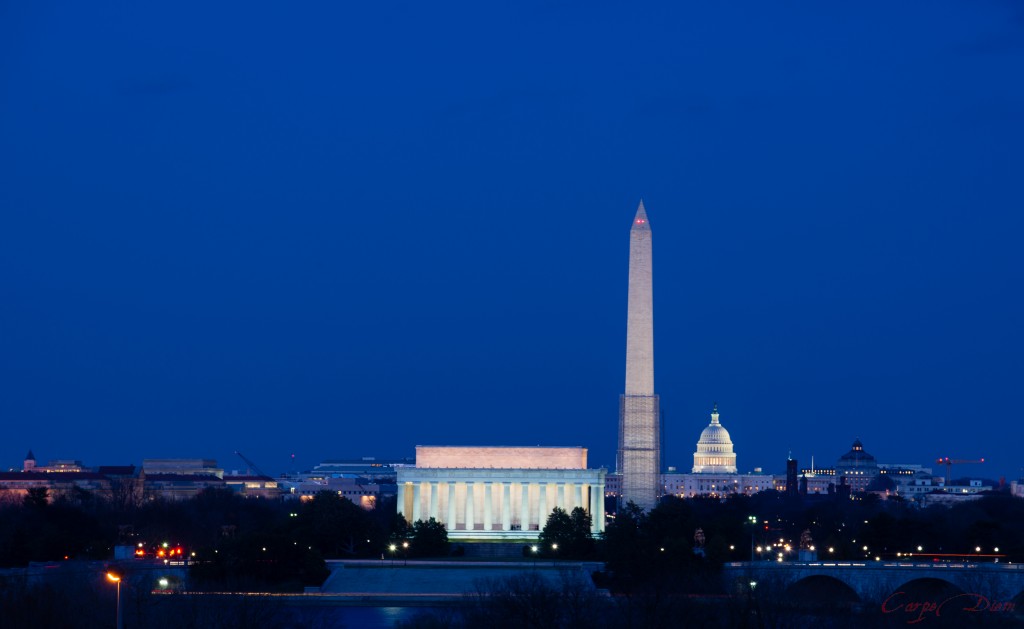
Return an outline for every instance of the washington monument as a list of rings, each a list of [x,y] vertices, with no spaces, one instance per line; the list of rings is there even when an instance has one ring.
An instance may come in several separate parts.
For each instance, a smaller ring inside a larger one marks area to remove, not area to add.
[[[619,434],[616,471],[622,475],[621,503],[632,502],[647,511],[657,504],[659,490],[660,466],[660,419],[659,398],[654,392],[652,254],[652,233],[642,200],[638,207],[630,232],[625,393],[620,397]]]

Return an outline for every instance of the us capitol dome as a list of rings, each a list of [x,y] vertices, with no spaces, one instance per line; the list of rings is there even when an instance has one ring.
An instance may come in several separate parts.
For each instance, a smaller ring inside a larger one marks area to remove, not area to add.
[[[693,473],[706,473],[733,474],[737,473],[736,460],[732,441],[728,432],[719,422],[719,414],[715,403],[711,416],[711,423],[702,431],[694,457]]]

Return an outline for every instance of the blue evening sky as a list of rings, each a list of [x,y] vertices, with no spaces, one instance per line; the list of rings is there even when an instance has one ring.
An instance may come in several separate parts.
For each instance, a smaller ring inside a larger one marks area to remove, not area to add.
[[[735,441],[740,468],[782,472],[788,450],[803,463],[832,464],[857,436],[883,462],[926,463],[939,456],[988,459],[964,475],[1020,475],[1024,368],[1024,4],[1007,0],[899,2],[438,3],[374,2],[1,2],[0,13],[0,468],[18,466],[29,447],[40,459],[79,458],[90,464],[140,463],[144,457],[213,457],[229,470],[245,467],[231,452],[239,449],[270,473],[338,457],[411,456],[415,444],[584,445],[593,464],[614,467],[618,404],[624,381],[628,228],[642,196],[654,229],[656,385],[665,414],[665,464],[686,468],[714,401]]]

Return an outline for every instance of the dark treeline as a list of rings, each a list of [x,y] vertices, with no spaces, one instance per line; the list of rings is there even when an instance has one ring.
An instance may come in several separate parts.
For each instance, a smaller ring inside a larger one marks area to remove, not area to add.
[[[870,494],[858,501],[825,496],[808,499],[769,491],[752,496],[734,495],[723,501],[711,498],[682,499],[668,496],[647,514],[630,504],[609,520],[603,538],[594,542],[584,538],[590,522],[574,524],[574,518],[556,509],[542,532],[545,555],[563,558],[607,561],[609,585],[623,591],[649,580],[663,580],[677,575],[696,582],[689,591],[698,592],[706,581],[703,573],[730,561],[774,560],[781,551],[787,561],[796,560],[802,537],[822,560],[894,560],[912,554],[925,562],[939,556],[958,556],[965,560],[1024,562],[1024,500],[1000,492],[950,507],[915,508],[900,500],[881,500]],[[559,544],[558,553],[551,552],[552,541]],[[790,546],[787,552],[774,544]]]
[[[871,493],[856,501],[825,496],[809,498],[789,497],[772,490],[752,496],[732,496],[728,500],[667,498],[647,516],[651,528],[688,532],[691,537],[685,540],[669,535],[674,542],[693,544],[694,530],[701,528],[706,538],[705,549],[708,556],[719,561],[745,561],[751,559],[751,547],[764,546],[780,539],[791,543],[795,551],[804,531],[808,531],[820,558],[890,560],[912,553],[919,556],[939,554],[993,555],[998,547],[1003,561],[1024,561],[1024,501],[1004,493],[996,493],[950,507],[936,506],[921,510],[899,499],[881,500]]]
[[[848,601],[831,591],[795,590],[781,578],[751,567],[759,582],[756,588],[727,583],[720,571],[725,562],[748,561],[757,548],[785,539],[794,550],[786,558],[794,561],[801,537],[807,530],[820,554],[837,559],[864,560],[868,545],[870,557],[891,560],[921,545],[924,561],[932,561],[935,554],[976,556],[979,561],[992,561],[995,547],[1004,562],[1024,560],[1024,501],[1001,493],[947,508],[941,507],[919,510],[897,500],[786,497],[773,491],[750,497],[736,495],[726,500],[665,498],[649,514],[629,505],[609,520],[604,537],[590,540],[582,511],[570,514],[557,510],[547,519],[537,551],[546,557],[605,561],[605,569],[593,575],[596,585],[612,593],[608,597],[575,574],[564,573],[558,583],[533,572],[479,584],[466,606],[421,615],[400,625],[405,629],[535,628],[546,629],[642,627],[646,629],[691,627],[704,629],[742,627],[791,629],[831,627],[835,629],[906,626],[906,616],[884,614],[879,600]],[[951,608],[943,618],[928,617],[928,627],[991,626],[1024,626],[1020,614],[967,614]],[[912,596],[954,596],[956,591],[929,591],[930,584],[913,591]]]
[[[208,489],[191,500],[171,501],[157,500],[118,506],[112,501],[97,499],[85,492],[59,496],[49,502],[44,490],[30,492],[23,500],[0,504],[0,567],[24,567],[30,562],[111,559],[117,544],[150,549],[163,542],[182,547],[192,566],[190,586],[194,589],[254,589],[301,591],[304,586],[319,585],[328,574],[323,558],[379,557],[392,539],[403,541],[410,556],[418,556],[422,546],[430,545],[431,552],[446,554],[446,537],[438,542],[436,533],[425,535],[424,544],[415,543],[416,527],[399,526],[393,512],[394,506],[385,502],[377,510],[367,511],[332,492],[321,492],[309,501],[272,501],[244,498],[228,490]]]
[[[801,538],[812,540],[821,560],[891,560],[910,552],[927,561],[939,555],[1018,563],[1024,560],[1024,501],[1001,492],[955,506],[918,509],[898,500],[787,497],[774,491],[751,496],[732,496],[726,500],[666,498],[649,514],[629,505],[607,520],[606,534],[596,539],[590,535],[590,516],[583,510],[552,512],[537,544],[525,545],[524,556],[605,562],[593,580],[614,595],[602,598],[591,584],[545,582],[532,577],[482,584],[471,604],[442,617],[421,618],[423,626],[473,627],[734,626],[750,621],[752,601],[732,592],[719,573],[724,562],[774,558],[777,546],[765,553],[755,551],[783,540],[793,549],[785,558],[794,561]],[[441,557],[460,554],[448,542],[445,528],[434,520],[408,525],[388,500],[369,512],[332,492],[322,492],[309,501],[269,501],[242,497],[227,490],[208,490],[191,500],[120,505],[82,492],[49,499],[43,492],[32,492],[22,500],[0,504],[0,567],[22,567],[33,561],[110,560],[115,544],[180,544],[192,562],[188,586],[193,591],[296,592],[322,583],[328,575],[324,558]],[[90,605],[111,594],[111,586],[97,580],[63,573],[58,579],[33,586],[9,574],[0,578],[0,611],[9,626],[24,626],[13,619],[65,614],[76,605],[82,605],[75,624],[55,619],[53,626],[89,626]],[[274,626],[282,611],[259,599],[192,598],[156,595],[142,573],[130,576],[125,590],[137,598],[127,612],[137,626],[175,626],[176,618],[205,618],[231,610],[237,616],[264,615],[263,626]],[[793,612],[765,581],[758,588],[757,612],[791,620]],[[828,626],[843,626],[849,620],[841,614],[829,618]],[[226,618],[209,622],[230,627]]]
[[[660,565],[691,569],[700,554],[711,564],[751,560],[753,548],[784,539],[795,549],[804,531],[808,531],[820,557],[840,560],[893,559],[899,554],[968,554],[1001,555],[1001,561],[1024,562],[1024,501],[1001,492],[950,507],[915,508],[899,500],[879,500],[871,494],[860,500],[788,497],[770,490],[751,497],[736,495],[723,501],[709,498],[681,499],[668,496],[648,514],[627,506],[608,520],[604,539],[590,538],[590,515],[579,509],[570,514],[556,508],[541,534],[540,553],[547,557],[608,561],[610,572],[627,581],[660,571]],[[333,493],[322,492],[309,501],[271,501],[241,497],[228,490],[207,490],[189,501],[149,501],[124,506],[80,492],[48,500],[44,490],[32,490],[23,500],[0,503],[0,567],[20,567],[32,561],[111,558],[114,544],[171,542],[197,553],[196,558],[216,564],[213,575],[230,570],[220,555],[236,557],[278,552],[292,561],[301,556],[336,558],[378,557],[392,553],[409,557],[446,556],[450,551],[443,525],[431,521],[407,525],[387,499],[370,512]],[[694,537],[700,528],[704,542]]]

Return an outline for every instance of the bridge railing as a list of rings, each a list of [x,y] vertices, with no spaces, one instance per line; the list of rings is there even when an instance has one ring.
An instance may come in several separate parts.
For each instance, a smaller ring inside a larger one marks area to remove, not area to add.
[[[948,569],[952,570],[963,569],[991,571],[995,570],[1002,571],[1024,570],[1024,564],[996,563],[978,563],[960,562],[956,563],[938,562],[893,562],[877,561],[793,562],[758,561],[760,562],[729,562],[724,565],[733,568],[756,568],[760,570],[780,569],[815,568],[825,567],[830,568],[859,568],[882,569],[889,568],[898,569],[919,568],[917,569],[941,570]]]

